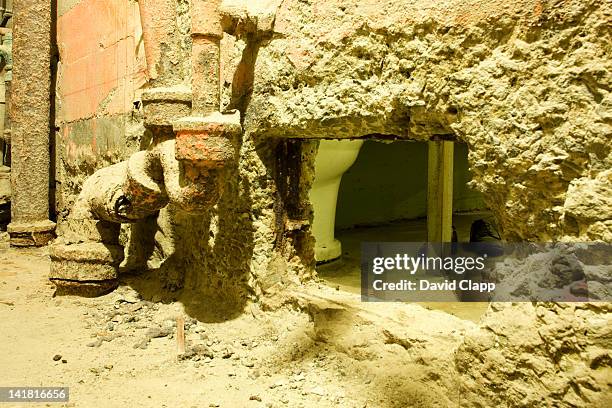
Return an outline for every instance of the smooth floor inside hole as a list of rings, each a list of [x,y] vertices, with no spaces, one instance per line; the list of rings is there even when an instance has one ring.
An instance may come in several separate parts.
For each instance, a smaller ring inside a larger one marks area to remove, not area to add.
[[[336,238],[342,242],[342,256],[337,260],[317,266],[317,271],[321,279],[330,286],[354,293],[361,294],[361,242],[382,242],[386,241],[401,242],[427,242],[427,228],[426,219],[396,221],[377,226],[358,227],[347,229],[336,230]],[[440,294],[436,301],[426,301],[417,303],[428,309],[442,311],[466,320],[478,322],[488,307],[488,302],[459,302],[453,293]],[[453,223],[456,228],[459,242],[469,242],[470,228],[473,221],[480,218],[490,218],[491,214],[487,211],[475,211],[453,215]]]

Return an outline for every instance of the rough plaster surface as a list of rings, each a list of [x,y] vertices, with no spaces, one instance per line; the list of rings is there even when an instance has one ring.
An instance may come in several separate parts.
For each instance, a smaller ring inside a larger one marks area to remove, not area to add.
[[[539,1],[535,0],[480,2],[462,0],[432,1],[308,1],[288,0],[279,5],[272,40],[262,43],[256,58],[251,101],[248,108],[245,128],[253,134],[283,137],[358,137],[377,133],[424,140],[435,134],[453,135],[469,144],[474,187],[483,192],[507,239],[551,240],[612,239],[612,209],[609,196],[604,195],[611,181],[605,173],[612,163],[609,140],[612,134],[610,100],[610,21],[612,9],[607,1]],[[582,212],[597,202],[598,212]]]
[[[453,135],[469,145],[473,187],[483,192],[507,239],[610,239],[610,131],[608,59],[604,55],[609,49],[609,4],[602,1],[586,3],[575,1],[540,2],[535,0],[483,4],[459,0],[441,2],[303,1],[265,2],[263,24],[268,26],[270,10],[277,10],[273,35],[264,38],[244,33],[238,38],[226,34],[222,42],[222,108],[239,108],[244,114],[244,135],[236,146],[240,156],[236,168],[229,170],[225,195],[208,220],[184,219],[186,241],[170,211],[163,210],[157,222],[159,230],[154,252],[163,260],[173,252],[175,238],[190,249],[195,271],[202,261],[220,272],[226,268],[243,271],[240,281],[252,279],[251,274],[268,273],[268,266],[286,258],[278,243],[309,220],[307,198],[300,214],[289,216],[278,159],[279,138],[361,137],[372,133],[424,140],[433,135]],[[85,178],[94,170],[127,157],[130,152],[147,146],[152,136],[142,129],[138,110],[112,116],[101,103],[91,119],[70,121],[61,130],[62,212],[66,213]],[[188,79],[188,17],[176,19],[175,40],[163,39],[157,77],[148,87],[182,84]],[[69,17],[89,2],[83,1],[62,16],[67,39],[70,31]],[[209,234],[215,255],[203,256],[201,236]],[[313,153],[301,153],[304,170],[311,166]],[[183,1],[176,2],[177,15],[189,16]],[[131,13],[124,25],[137,26],[138,13]],[[312,181],[305,170],[301,176],[303,187]],[[133,58],[143,57],[134,41]],[[108,72],[121,61],[108,59]],[[226,265],[227,253],[240,255]],[[218,245],[221,236],[228,241]]]
[[[612,401],[610,386],[612,371],[610,352],[611,317],[609,304],[533,304],[529,303],[511,304],[495,303],[482,321],[479,329],[467,333],[464,341],[455,354],[456,367],[461,377],[462,407],[510,407],[523,406],[598,407],[609,406]]]

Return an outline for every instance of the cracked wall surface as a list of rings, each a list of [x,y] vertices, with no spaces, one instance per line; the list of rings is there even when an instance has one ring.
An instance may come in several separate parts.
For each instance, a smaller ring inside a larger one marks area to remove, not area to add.
[[[468,332],[464,340],[455,353],[455,364],[460,376],[461,407],[498,406],[502,407],[533,406],[589,407],[608,407],[612,401],[610,382],[612,370],[610,358],[610,303],[580,304],[562,304],[524,303],[514,304],[494,303],[480,323],[480,328]]]

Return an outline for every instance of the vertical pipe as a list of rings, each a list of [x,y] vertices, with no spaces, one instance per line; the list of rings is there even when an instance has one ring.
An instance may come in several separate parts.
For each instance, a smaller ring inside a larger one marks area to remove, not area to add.
[[[454,145],[454,141],[438,140],[428,142],[428,184],[427,207],[427,220],[428,242],[451,242],[452,232],[453,173],[453,155]]]
[[[169,46],[171,48],[175,41],[177,19],[176,0],[138,0],[139,9],[147,68],[147,75],[150,80],[158,80],[171,83],[177,78],[169,78],[170,73],[164,71],[163,67],[159,70],[160,64],[163,58],[168,58],[167,53],[169,52],[163,49]]]
[[[11,245],[16,246],[38,246],[45,245],[53,238],[55,225],[49,218],[50,143],[51,127],[50,121],[51,97],[51,2],[47,0],[14,0],[13,43],[13,76],[10,114],[12,130],[11,147],[12,222],[8,227]]]
[[[12,79],[12,31],[4,27],[0,27],[0,32],[2,35],[2,44],[0,48],[4,65],[0,81],[0,164],[9,165],[10,161],[9,148],[8,141],[10,137],[10,126],[8,118],[8,111],[10,96],[10,82]]]
[[[220,0],[192,0],[192,37],[193,41],[192,56],[192,86],[193,100],[192,104],[193,116],[204,116],[220,110],[220,41],[223,34],[220,15],[218,11]]]
[[[138,0],[140,17],[142,28],[146,62],[147,66],[147,74],[150,79],[157,79],[157,74],[156,65],[159,58],[160,51],[158,47],[156,47],[156,37],[154,33],[153,21],[154,21],[152,13],[156,12],[151,5],[151,0]]]
[[[0,166],[4,164],[4,144],[3,138],[5,127],[6,103],[6,94],[5,75],[6,73],[4,69],[0,74]]]

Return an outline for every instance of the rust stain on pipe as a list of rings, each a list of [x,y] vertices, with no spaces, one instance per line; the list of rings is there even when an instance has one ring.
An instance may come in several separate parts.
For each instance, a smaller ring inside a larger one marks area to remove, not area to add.
[[[220,41],[223,34],[221,23],[221,17],[218,10],[221,1],[215,0],[210,1],[204,0],[193,0],[191,9],[193,46],[192,53],[192,70],[193,114],[204,116],[219,110],[220,106]]]
[[[143,34],[146,63],[147,63],[147,74],[150,79],[157,79],[160,74],[157,69],[157,65],[162,57],[161,44],[168,42],[168,38],[174,32],[175,18],[176,11],[173,2],[169,0],[138,0],[139,10]]]

